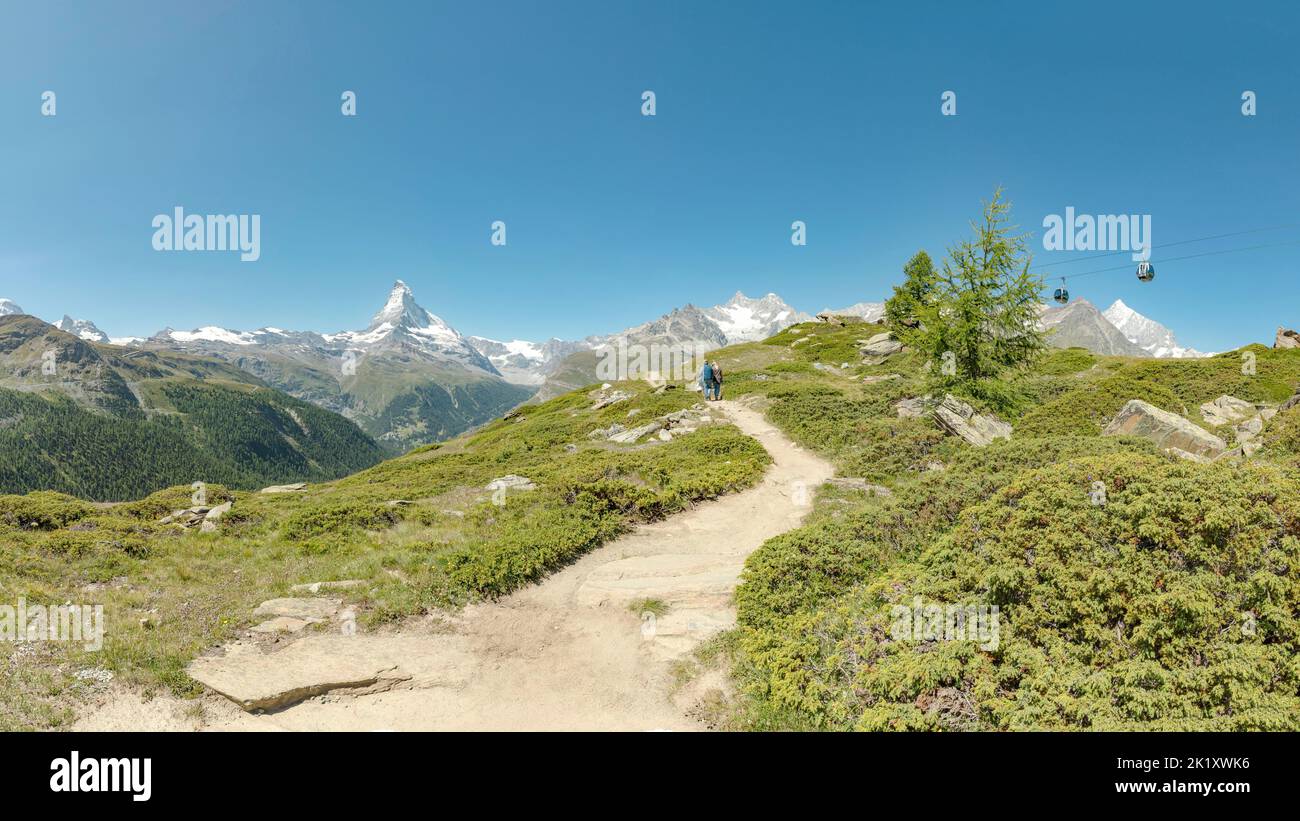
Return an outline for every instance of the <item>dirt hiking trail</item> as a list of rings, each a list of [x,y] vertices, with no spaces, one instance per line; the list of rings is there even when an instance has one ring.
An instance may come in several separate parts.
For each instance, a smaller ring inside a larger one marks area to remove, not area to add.
[[[736,623],[732,595],[747,556],[769,538],[800,525],[816,487],[834,475],[831,465],[791,442],[756,410],[732,400],[711,405],[764,446],[774,461],[759,485],[638,529],[594,551],[540,582],[494,602],[472,605],[452,617],[412,619],[398,630],[374,634],[314,634],[271,653],[237,641],[221,656],[200,660],[190,672],[231,698],[267,707],[265,712],[247,712],[225,697],[205,696],[201,712],[192,703],[163,696],[144,703],[135,694],[118,692],[80,718],[75,729],[186,730],[700,730],[704,725],[688,715],[703,684],[673,696],[673,663],[706,639]],[[631,602],[655,598],[668,606],[661,616],[632,612]]]

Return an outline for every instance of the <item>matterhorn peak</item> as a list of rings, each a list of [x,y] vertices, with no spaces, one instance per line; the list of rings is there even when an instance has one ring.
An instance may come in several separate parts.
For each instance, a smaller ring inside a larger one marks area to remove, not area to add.
[[[392,328],[402,327],[409,328],[417,328],[429,326],[434,318],[416,303],[413,291],[405,282],[398,279],[391,288],[385,305],[372,319],[369,329],[376,329],[386,324]]]
[[[15,314],[22,314],[26,312],[20,306],[8,299],[0,298],[0,316]]]

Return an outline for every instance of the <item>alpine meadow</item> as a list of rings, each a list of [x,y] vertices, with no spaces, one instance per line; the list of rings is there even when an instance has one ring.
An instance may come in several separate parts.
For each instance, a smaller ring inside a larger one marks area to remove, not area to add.
[[[1241,813],[1242,795],[1286,797],[1289,734],[1300,733],[1300,305],[1296,298],[1296,6],[1269,0],[1238,6],[1109,3],[1068,9],[1016,0],[994,5],[746,2],[362,2],[51,2],[11,5],[0,34],[0,308],[0,733],[24,733],[9,763],[16,801],[132,805],[337,812],[340,800],[416,799],[479,763],[493,733],[518,734],[517,795],[559,782],[565,757],[528,749],[550,733],[602,733],[593,782],[622,792],[701,733],[732,733],[769,759],[847,742],[852,756],[817,756],[819,785],[870,772],[889,793],[968,807],[975,792],[1009,806],[1102,806],[1102,797],[1137,792],[1214,796],[1217,810]],[[257,798],[237,782],[249,732],[258,732]],[[475,733],[432,762],[423,733]]]

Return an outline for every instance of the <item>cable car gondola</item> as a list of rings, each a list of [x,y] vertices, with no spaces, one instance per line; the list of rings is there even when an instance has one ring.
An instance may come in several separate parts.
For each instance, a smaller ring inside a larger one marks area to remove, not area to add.
[[[1143,282],[1149,282],[1153,280],[1156,272],[1154,266],[1148,261],[1143,261],[1139,263],[1136,273],[1139,280]]]
[[[1056,302],[1062,304],[1068,303],[1069,299],[1069,293],[1066,287],[1064,278],[1062,281],[1061,286],[1055,289],[1053,297]]]

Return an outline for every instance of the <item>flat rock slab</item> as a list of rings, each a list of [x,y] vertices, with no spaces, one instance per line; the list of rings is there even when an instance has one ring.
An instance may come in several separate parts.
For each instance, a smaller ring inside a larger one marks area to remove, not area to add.
[[[265,634],[286,633],[292,633],[299,632],[315,621],[289,617],[279,616],[260,623],[249,629],[253,632]]]
[[[262,489],[260,492],[265,494],[284,493],[302,492],[306,490],[306,483],[295,483],[291,484],[270,486]]]
[[[471,661],[460,643],[431,641],[428,637],[362,637],[327,634],[304,637],[277,652],[265,653],[241,644],[230,646],[224,656],[198,658],[188,667],[189,676],[248,711],[279,709],[327,692],[375,693],[385,691],[399,684],[423,686],[462,686],[471,673]]]
[[[743,568],[743,557],[735,556],[681,554],[661,554],[628,558],[601,565],[590,573],[577,591],[576,598],[578,604],[587,606],[626,605],[639,599],[659,599],[673,604],[687,602],[726,606]]]
[[[296,598],[292,597],[267,600],[261,603],[253,612],[253,616],[260,618],[286,617],[309,620],[323,620],[331,618],[338,612],[342,603],[340,599],[326,598]]]
[[[1226,442],[1178,415],[1159,408],[1144,401],[1135,399],[1128,402],[1114,419],[1102,432],[1102,436],[1129,435],[1149,439],[1162,448],[1183,458],[1195,459],[1216,457],[1227,449]]]
[[[992,416],[976,413],[973,407],[949,394],[931,413],[936,422],[947,432],[960,437],[973,446],[980,447],[986,446],[999,438],[1010,438],[1012,434],[1012,426]]]

